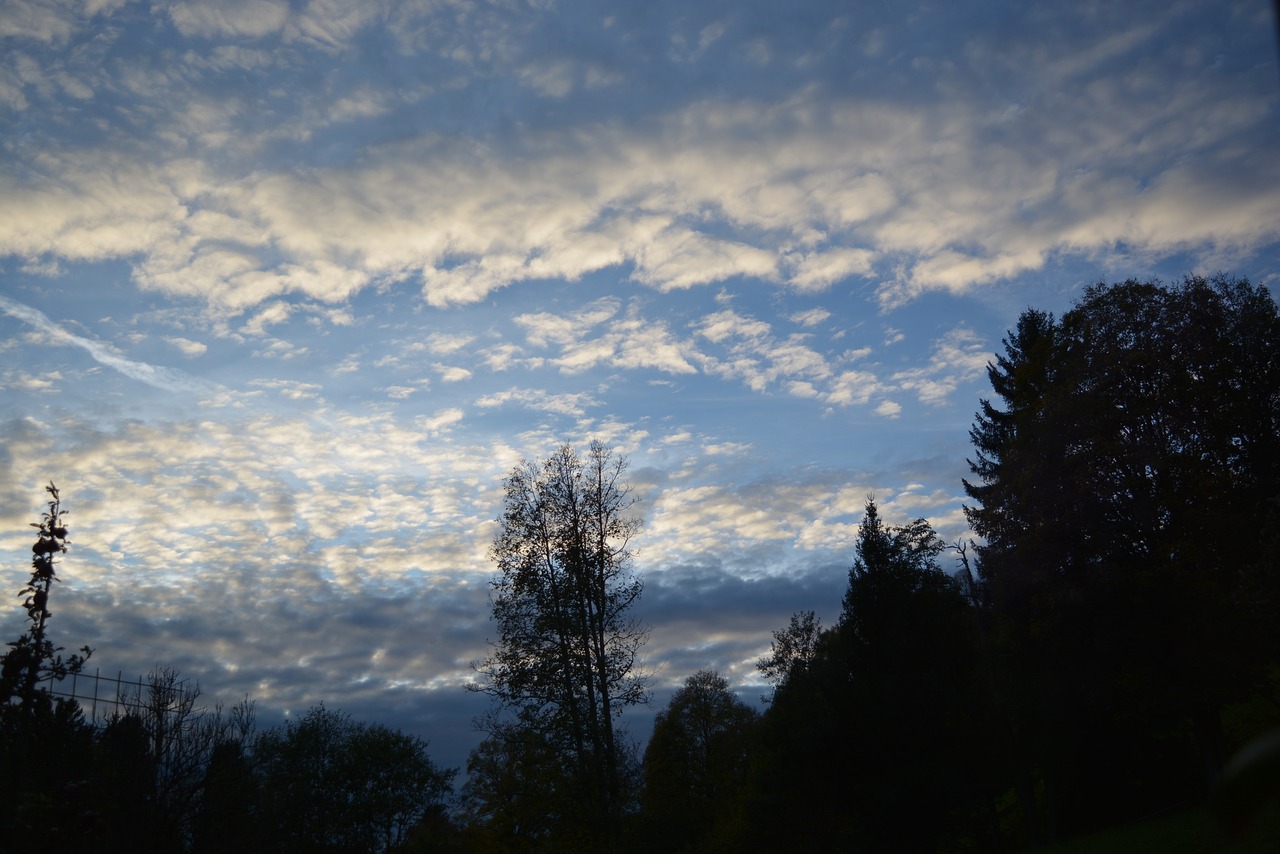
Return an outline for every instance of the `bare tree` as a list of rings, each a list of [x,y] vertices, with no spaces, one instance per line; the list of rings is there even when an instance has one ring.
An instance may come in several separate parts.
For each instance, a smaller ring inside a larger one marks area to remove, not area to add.
[[[234,744],[244,748],[254,729],[254,703],[247,698],[226,710],[220,702],[209,708],[198,703],[203,691],[199,683],[185,679],[174,667],[163,666],[152,669],[144,682],[118,699],[120,705],[131,710],[125,717],[135,717],[146,739],[146,750],[153,770],[155,798],[179,837],[189,841],[201,802],[206,771],[214,751],[219,745]]]

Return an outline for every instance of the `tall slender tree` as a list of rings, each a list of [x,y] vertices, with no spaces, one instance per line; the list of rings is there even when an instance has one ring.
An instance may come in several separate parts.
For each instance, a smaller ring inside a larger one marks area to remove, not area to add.
[[[10,649],[0,660],[0,703],[18,698],[25,713],[31,714],[40,702],[48,702],[48,692],[39,687],[41,683],[60,680],[80,671],[92,652],[88,646],[65,658],[61,655],[63,648],[54,644],[48,637],[48,624],[52,614],[48,607],[53,585],[57,580],[55,555],[67,552],[69,540],[58,488],[51,482],[45,487],[50,499],[39,523],[31,523],[39,532],[32,549],[32,572],[28,584],[21,592],[29,623],[28,630],[16,641],[8,643]]]
[[[534,728],[562,755],[576,799],[584,806],[590,850],[614,850],[627,795],[625,780],[630,751],[617,721],[624,707],[645,701],[645,681],[636,660],[648,633],[631,612],[642,591],[642,581],[632,572],[629,545],[640,524],[629,512],[634,503],[623,477],[628,463],[598,442],[591,442],[584,459],[566,444],[540,464],[522,463],[506,478],[504,511],[491,553],[500,573],[492,585],[492,617],[499,631],[492,654],[476,668],[483,678],[476,688],[492,696],[503,710],[513,713],[521,725]]]
[[[90,838],[83,801],[82,774],[87,765],[91,732],[75,699],[56,696],[52,684],[80,670],[92,651],[87,646],[67,657],[49,636],[50,598],[57,575],[55,556],[66,552],[69,540],[58,488],[52,482],[45,488],[50,500],[39,522],[31,525],[39,530],[32,548],[32,571],[27,586],[20,592],[28,622],[27,629],[0,658],[0,823],[4,828],[5,842],[16,850],[64,843],[69,851]]]

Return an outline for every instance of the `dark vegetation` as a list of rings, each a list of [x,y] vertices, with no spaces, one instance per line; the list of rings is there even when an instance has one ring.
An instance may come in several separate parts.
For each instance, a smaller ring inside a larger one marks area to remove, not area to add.
[[[498,569],[491,600],[497,636],[475,688],[493,699],[460,791],[414,737],[319,707],[281,728],[256,733],[251,702],[206,710],[170,669],[154,671],[128,711],[97,727],[48,688],[81,669],[91,650],[64,658],[47,636],[55,554],[66,552],[67,534],[56,487],[38,529],[31,583],[23,592],[30,625],[4,656],[0,683],[0,818],[10,850],[599,852],[1000,851],[1084,838],[1084,850],[1194,850],[1194,844],[1248,851],[1276,827],[1280,749],[1255,740],[1280,722],[1280,316],[1266,289],[1222,278],[1093,287],[1061,318],[1029,309],[988,371],[994,397],[981,402],[973,428],[966,514],[980,542],[944,544],[925,520],[888,526],[868,497],[838,620],[824,628],[812,611],[794,615],[758,666],[773,688],[764,715],[740,701],[714,670],[695,672],[660,712],[642,755],[621,726],[621,710],[648,699],[637,657],[648,633],[630,614],[643,586],[630,569],[629,539],[635,532],[622,459],[596,443],[581,457],[570,447],[512,472],[492,556]],[[1228,758],[1253,741],[1252,758],[1223,772]]]

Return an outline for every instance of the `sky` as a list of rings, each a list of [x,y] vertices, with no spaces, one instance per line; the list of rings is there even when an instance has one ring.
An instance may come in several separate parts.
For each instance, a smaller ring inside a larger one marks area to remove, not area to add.
[[[642,530],[634,544],[654,702],[627,715],[639,742],[673,689],[700,668],[715,668],[753,705],[764,691],[754,665],[793,612],[814,609],[828,626],[837,616],[865,500],[872,495],[891,525],[925,516],[948,543],[970,537],[962,511],[972,417],[989,390],[984,369],[1025,308],[1064,312],[1089,284],[1223,272],[1276,288],[1280,281],[1280,77],[1273,5],[1262,0],[1183,2],[616,2],[0,0],[0,586],[16,594],[0,625],[9,640],[25,629],[18,601],[47,481],[61,488],[72,540],[51,603],[53,640],[96,648],[89,668],[132,677],[164,664],[201,685],[208,702],[254,698],[262,727],[319,703],[424,736],[439,763],[464,766],[486,700],[463,689],[495,635],[487,600],[503,478],[517,463],[596,438],[625,455]]]

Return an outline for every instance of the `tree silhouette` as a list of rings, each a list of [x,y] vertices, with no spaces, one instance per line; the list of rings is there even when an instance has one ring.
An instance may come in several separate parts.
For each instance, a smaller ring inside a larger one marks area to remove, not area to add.
[[[45,488],[51,499],[39,522],[31,525],[39,530],[34,544],[31,577],[21,594],[28,621],[27,630],[15,641],[7,643],[9,649],[0,659],[0,823],[4,824],[5,841],[16,848],[37,845],[72,851],[96,829],[81,774],[88,767],[91,733],[75,700],[52,695],[51,684],[79,671],[93,651],[87,646],[66,658],[49,637],[50,597],[57,578],[55,556],[66,552],[69,541],[59,491],[52,482]]]
[[[645,679],[636,671],[636,659],[647,632],[629,613],[643,590],[641,580],[631,573],[629,543],[640,522],[627,514],[633,503],[623,477],[628,463],[597,442],[592,442],[584,459],[566,444],[539,465],[524,462],[505,480],[505,507],[491,553],[501,574],[492,584],[492,617],[499,630],[493,653],[476,668],[485,679],[475,688],[489,694],[523,726],[531,727],[561,756],[570,776],[574,799],[584,807],[590,850],[616,849],[627,792],[627,750],[617,722],[624,707],[645,701]]]
[[[260,735],[253,750],[262,796],[259,812],[265,846],[270,850],[294,852],[326,851],[359,852],[388,852],[407,841],[410,831],[446,798],[455,772],[441,770],[429,758],[426,741],[380,725],[355,722],[347,714],[318,705],[298,719]]]
[[[774,631],[769,655],[757,660],[756,668],[773,687],[775,691],[783,687],[792,676],[799,677],[805,672],[816,655],[823,630],[815,612],[811,610],[793,614],[787,628]],[[763,699],[770,699],[770,694]]]
[[[1026,311],[988,374],[1002,407],[983,401],[974,425],[968,517],[985,542],[977,548],[982,589],[994,612],[996,641],[1006,664],[1030,763],[1043,777],[1048,826],[1065,833],[1199,797],[1223,761],[1222,711],[1227,703],[1248,697],[1275,656],[1267,620],[1249,598],[1269,587],[1257,556],[1265,550],[1266,518],[1280,484],[1280,316],[1268,292],[1241,280],[1188,278],[1178,286],[1136,281],[1092,287],[1060,322],[1040,312]],[[1124,773],[1096,775],[1103,763]]]
[[[923,518],[902,526],[884,525],[874,500],[867,500],[839,622],[821,633],[811,655],[796,657],[762,719],[748,817],[752,827],[744,842],[751,850],[932,850],[948,838],[990,839],[992,832],[985,813],[998,780],[985,767],[992,742],[988,693],[980,676],[976,621],[958,582],[942,571],[937,561],[945,546]]]
[[[79,653],[62,658],[62,647],[54,645],[48,637],[48,622],[52,615],[49,606],[50,593],[57,578],[54,555],[66,552],[69,543],[59,491],[52,482],[45,487],[51,498],[39,523],[31,523],[39,532],[33,548],[32,571],[29,582],[20,594],[26,597],[23,604],[30,624],[27,631],[16,641],[6,644],[11,648],[0,660],[0,702],[6,703],[16,696],[26,714],[34,713],[38,704],[49,702],[48,692],[39,688],[41,683],[61,680],[72,674],[79,673],[93,651],[86,645]]]
[[[757,712],[737,698],[729,689],[727,681],[713,670],[702,670],[689,677],[655,719],[653,734],[644,754],[644,786],[641,801],[646,840],[650,849],[674,852],[714,850],[729,843],[728,835],[737,828],[737,810],[749,767],[751,741]]]

